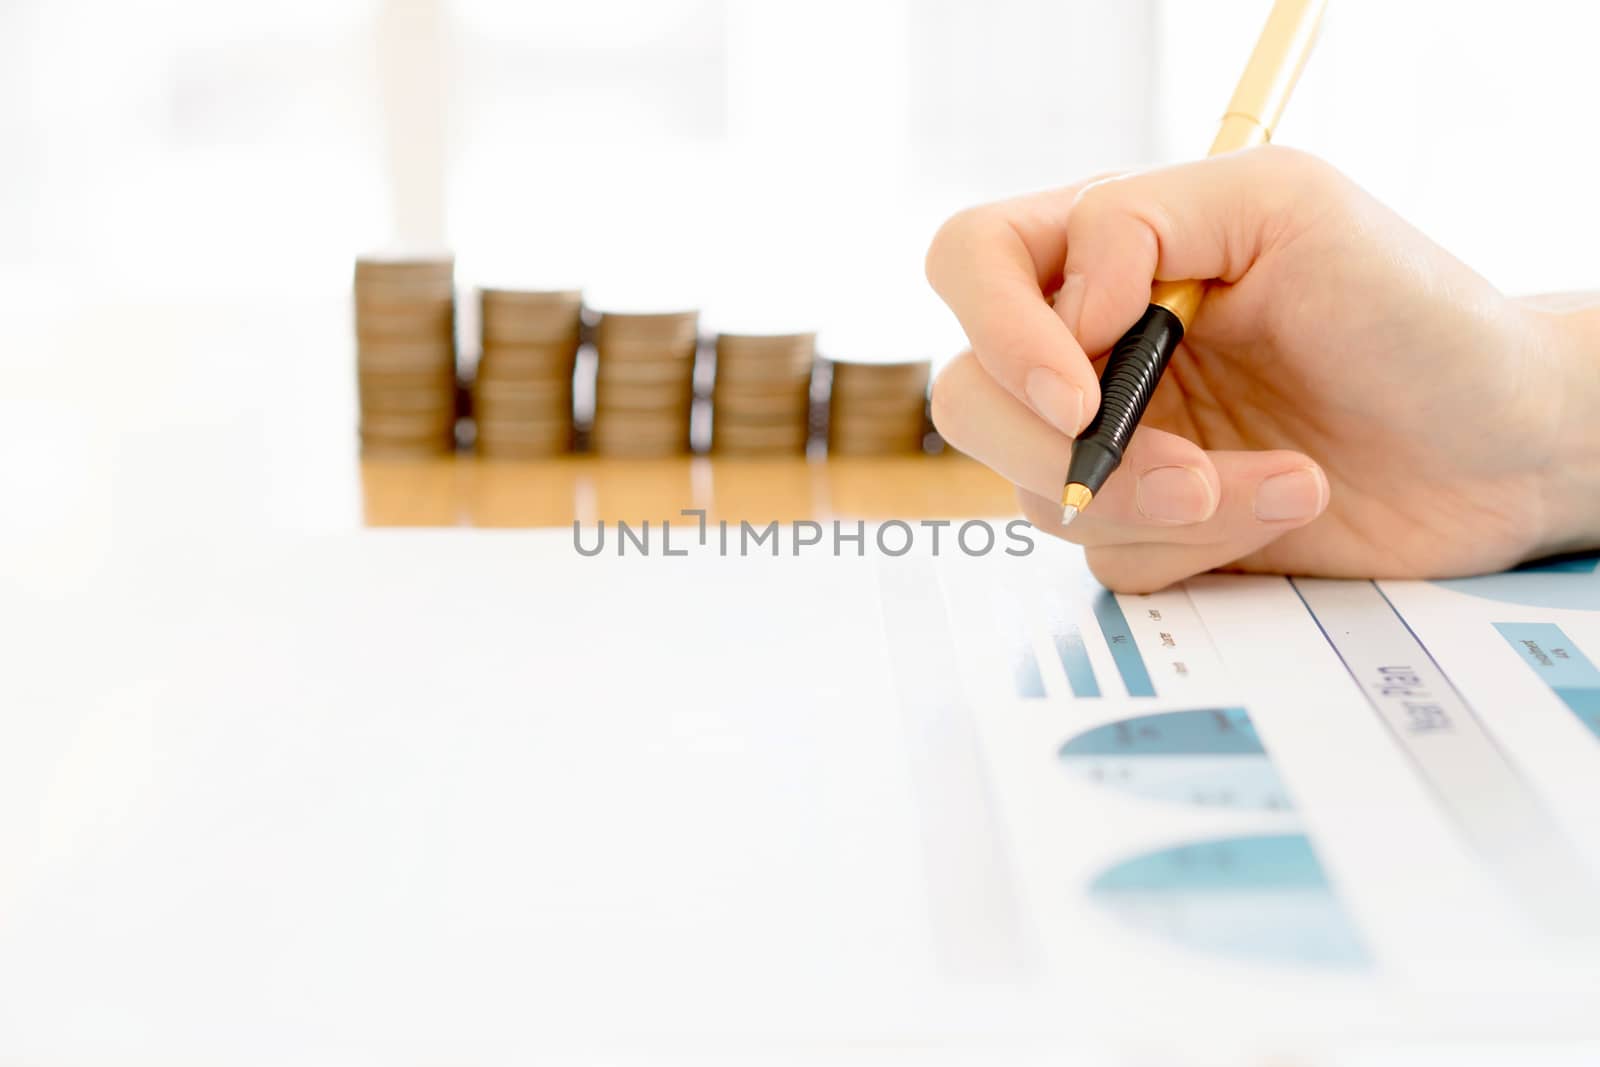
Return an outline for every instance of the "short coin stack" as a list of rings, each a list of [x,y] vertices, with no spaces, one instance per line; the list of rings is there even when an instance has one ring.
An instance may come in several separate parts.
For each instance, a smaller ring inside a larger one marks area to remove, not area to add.
[[[582,300],[578,291],[534,291],[485,288],[480,295],[482,347],[474,389],[473,411],[477,430],[477,449],[484,457],[517,459],[549,455],[569,451],[573,440],[573,373],[580,340]]]
[[[590,440],[595,453],[608,456],[649,457],[676,455],[688,450],[698,323],[697,311],[658,313],[602,313],[596,331],[597,362],[594,421]]]
[[[354,291],[361,446],[365,456],[407,458],[442,454],[453,450],[456,413],[456,376],[453,259],[447,256],[373,256],[358,259],[355,268]]]
[[[722,333],[716,340],[716,377],[712,395],[713,427],[713,450],[717,453],[751,455],[801,454],[805,451],[809,428],[810,394],[815,345],[813,334],[754,335]]]
[[[829,452],[838,455],[877,455],[921,452],[927,427],[926,410],[930,365],[927,361],[880,363],[833,360],[828,438]]]

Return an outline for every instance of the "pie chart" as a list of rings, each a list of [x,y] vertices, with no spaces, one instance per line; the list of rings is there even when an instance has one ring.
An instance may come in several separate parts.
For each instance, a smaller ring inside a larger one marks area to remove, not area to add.
[[[1369,957],[1305,835],[1287,834],[1231,837],[1179,845],[1137,855],[1106,870],[1090,884],[1091,900],[1126,926],[1191,951],[1240,961],[1322,970],[1354,970],[1370,966]]]
[[[1076,736],[1063,745],[1058,753],[1065,771],[1076,779],[1158,801],[1202,807],[1253,810],[1286,810],[1293,805],[1244,708],[1231,707],[1177,711],[1137,716],[1098,726]]]
[[[1600,553],[1532,563],[1504,573],[1461,579],[1439,580],[1436,585],[1479,598],[1532,607],[1600,611]]]

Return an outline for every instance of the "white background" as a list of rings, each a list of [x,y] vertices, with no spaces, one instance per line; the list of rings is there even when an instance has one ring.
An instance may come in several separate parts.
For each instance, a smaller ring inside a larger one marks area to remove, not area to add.
[[[1266,0],[872,0],[783,4],[736,0],[287,0],[269,5],[208,0],[7,0],[0,24],[0,273],[85,300],[200,290],[223,297],[342,292],[353,253],[399,239],[443,239],[461,255],[463,281],[521,277],[582,283],[601,301],[699,304],[715,323],[797,323],[871,335],[873,345],[940,357],[960,339],[921,281],[920,257],[937,222],[964,204],[1067,181],[1109,167],[1177,160],[1200,153],[1267,6]],[[1600,157],[1592,121],[1600,96],[1590,64],[1600,8],[1575,0],[1507,4],[1333,0],[1320,48],[1280,131],[1280,140],[1324,154],[1507,290],[1595,287],[1590,249],[1600,224],[1589,198]]]

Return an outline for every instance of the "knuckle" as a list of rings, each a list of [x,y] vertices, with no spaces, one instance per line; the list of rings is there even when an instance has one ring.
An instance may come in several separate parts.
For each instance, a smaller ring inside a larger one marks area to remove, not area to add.
[[[1068,261],[1082,268],[1096,257],[1115,250],[1120,252],[1135,248],[1153,257],[1159,250],[1159,235],[1171,230],[1170,224],[1162,214],[1156,187],[1140,174],[1127,174],[1096,181],[1080,191],[1068,214]]]
[[[1302,187],[1308,184],[1323,187],[1343,181],[1343,176],[1333,165],[1321,157],[1301,149],[1289,146],[1274,144],[1266,144],[1250,150],[1256,162],[1277,179],[1291,181],[1297,186]]]
[[[1111,177],[1090,182],[1081,189],[1074,199],[1070,209],[1069,219],[1081,221],[1099,216],[1112,209],[1119,200],[1121,192],[1125,185],[1120,177]]]

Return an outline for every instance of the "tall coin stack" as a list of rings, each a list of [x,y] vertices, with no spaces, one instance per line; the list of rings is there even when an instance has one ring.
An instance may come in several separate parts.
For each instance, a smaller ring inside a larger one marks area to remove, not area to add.
[[[491,458],[528,458],[570,451],[573,435],[573,373],[580,340],[582,299],[578,291],[532,291],[485,288],[480,294],[482,349],[473,391],[478,453]]]
[[[688,450],[698,323],[697,311],[662,313],[604,313],[600,317],[595,336],[597,359],[594,421],[590,440],[595,453],[611,456],[652,457],[682,454]]]
[[[374,256],[358,259],[355,266],[354,292],[361,450],[365,456],[407,458],[437,455],[453,451],[456,413],[456,378],[453,258],[447,256]]]
[[[725,454],[757,455],[798,454],[805,452],[809,429],[810,394],[815,345],[813,334],[758,335],[722,333],[716,340],[715,384],[712,392],[713,451]]]
[[[828,438],[829,453],[840,455],[880,455],[921,452],[927,427],[926,405],[930,370],[929,361],[880,363],[830,360],[832,377]]]

